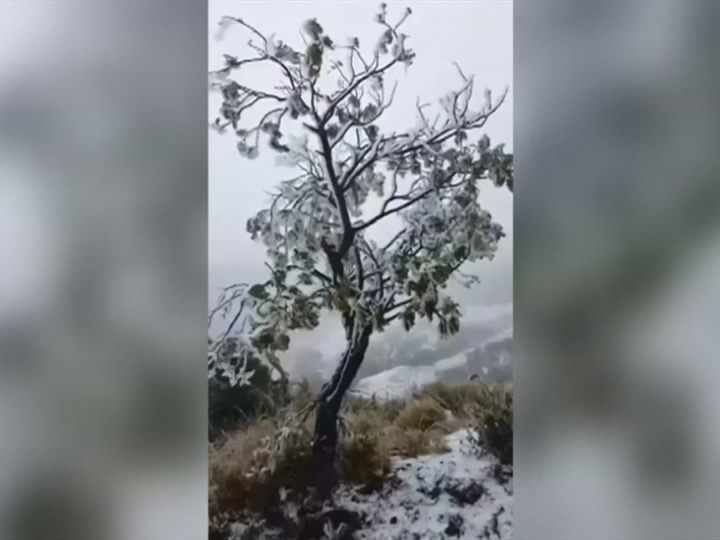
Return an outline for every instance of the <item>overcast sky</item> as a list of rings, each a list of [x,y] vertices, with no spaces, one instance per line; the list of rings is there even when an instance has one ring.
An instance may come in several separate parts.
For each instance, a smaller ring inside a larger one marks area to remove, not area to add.
[[[479,108],[483,98],[481,89],[488,87],[496,96],[509,86],[506,102],[483,128],[494,144],[503,143],[512,151],[513,102],[512,81],[512,2],[502,0],[483,1],[388,2],[388,17],[395,20],[407,5],[414,11],[402,29],[409,37],[408,44],[418,55],[407,73],[402,67],[393,72],[398,79],[398,87],[393,107],[384,116],[383,125],[391,125],[398,130],[415,125],[415,100],[434,103],[451,89],[458,88],[459,77],[452,62],[457,62],[466,74],[474,74],[476,87],[475,104]],[[275,156],[269,151],[262,151],[258,159],[250,161],[239,156],[233,135],[222,136],[210,131],[209,140],[209,289],[211,305],[220,287],[233,282],[265,279],[264,248],[251,240],[245,230],[245,221],[268,203],[267,192],[279,181],[292,176],[293,169],[275,166]],[[271,34],[299,49],[303,46],[298,30],[305,20],[316,17],[326,32],[337,42],[344,42],[348,37],[357,36],[364,51],[370,53],[379,35],[380,26],[372,20],[378,6],[373,2],[302,2],[244,1],[211,1],[209,9],[209,67],[214,69],[222,66],[222,54],[226,53],[241,57],[248,54],[247,40],[251,37],[246,30],[238,26],[231,27],[220,40],[216,39],[218,21],[224,15],[239,16],[266,34]],[[512,303],[512,196],[506,188],[498,189],[488,184],[481,192],[481,203],[505,229],[506,235],[493,262],[484,261],[469,269],[481,277],[482,283],[469,292],[464,290],[460,299],[466,311],[483,305]],[[264,71],[255,78],[254,87],[273,86],[279,81]],[[210,120],[216,116],[219,96],[210,94]]]

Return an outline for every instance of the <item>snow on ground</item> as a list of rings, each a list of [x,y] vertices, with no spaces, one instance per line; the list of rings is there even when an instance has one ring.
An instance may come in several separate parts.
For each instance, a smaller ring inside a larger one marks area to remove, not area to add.
[[[411,366],[401,365],[362,379],[354,386],[354,393],[363,396],[370,397],[375,396],[380,399],[397,399],[406,397],[414,391],[434,382],[438,379],[435,366]]]
[[[461,353],[452,357],[440,360],[431,365],[423,366],[413,366],[401,365],[364,378],[358,381],[353,390],[358,395],[369,397],[375,396],[380,399],[402,399],[425,386],[441,379],[443,372],[459,368],[467,365],[467,358],[466,353]]]
[[[364,515],[364,527],[355,533],[358,540],[441,540],[454,538],[504,540],[512,538],[513,489],[511,476],[498,480],[496,461],[490,457],[478,457],[470,452],[467,430],[461,430],[447,437],[449,453],[396,460],[394,464],[395,478],[378,493],[362,494],[354,487],[343,486],[336,496],[335,505]]]

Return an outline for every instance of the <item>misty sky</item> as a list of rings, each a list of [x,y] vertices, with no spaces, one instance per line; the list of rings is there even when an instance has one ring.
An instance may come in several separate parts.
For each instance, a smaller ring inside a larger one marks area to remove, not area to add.
[[[482,89],[488,87],[498,96],[508,86],[509,92],[504,104],[482,130],[470,135],[475,141],[483,132],[489,135],[493,144],[503,143],[512,151],[513,100],[512,2],[498,0],[469,2],[388,2],[388,18],[395,21],[407,5],[414,11],[402,29],[409,37],[408,45],[418,54],[406,73],[403,66],[394,71],[398,86],[393,106],[384,116],[381,126],[398,130],[415,125],[415,98],[435,104],[449,90],[458,88],[460,79],[452,62],[457,62],[465,73],[475,75],[475,106],[482,103]],[[252,241],[245,229],[246,220],[269,202],[267,194],[278,181],[293,176],[292,168],[275,166],[275,154],[261,147],[260,157],[252,161],[242,158],[236,150],[236,139],[230,134],[222,136],[211,131],[209,135],[209,292],[212,305],[220,287],[234,282],[266,279],[264,246]],[[305,20],[316,17],[328,35],[341,44],[353,35],[358,37],[363,51],[369,56],[382,28],[372,20],[378,6],[373,2],[287,2],[215,1],[209,6],[209,68],[215,69],[223,65],[222,53],[243,57],[248,54],[248,30],[233,25],[220,40],[216,39],[218,21],[224,14],[242,18],[267,35],[272,34],[296,48],[303,49],[299,29]],[[481,191],[481,203],[504,228],[506,234],[493,261],[484,261],[462,268],[478,275],[483,282],[471,291],[463,289],[459,299],[465,312],[484,305],[512,303],[512,195],[506,188],[498,189],[488,183]],[[255,88],[271,87],[280,81],[272,72],[250,73],[246,75]],[[320,333],[323,342],[330,341],[329,350],[340,346],[341,332],[321,326],[314,334]],[[210,120],[217,115],[219,96],[210,94]],[[301,340],[319,340],[306,334]]]

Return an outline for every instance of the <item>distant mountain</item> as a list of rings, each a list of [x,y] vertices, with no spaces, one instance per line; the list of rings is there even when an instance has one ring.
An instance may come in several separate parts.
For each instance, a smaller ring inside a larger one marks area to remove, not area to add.
[[[392,326],[384,332],[375,334],[357,376],[358,381],[377,375],[382,375],[369,385],[373,388],[381,388],[383,384],[392,385],[394,379],[406,376],[417,383],[427,380],[466,380],[475,373],[481,380],[509,382],[512,378],[512,343],[513,315],[512,304],[499,304],[487,306],[468,306],[463,313],[460,333],[445,340],[440,340],[435,325],[422,320],[408,333],[399,325]],[[283,362],[293,380],[306,379],[315,390],[331,377],[342,353],[343,342],[338,342],[337,346],[327,347],[328,336],[318,335],[311,340],[299,341],[285,356]],[[406,368],[419,368],[411,373]],[[393,372],[394,367],[402,369]]]
[[[416,390],[439,379],[435,366],[398,366],[359,380],[352,390],[352,394],[364,397],[375,397],[381,399],[397,399],[406,397]]]
[[[367,377],[397,366],[429,366],[440,360],[481,348],[491,341],[498,341],[512,336],[513,320],[512,304],[499,304],[491,306],[469,306],[463,316],[460,333],[446,340],[439,339],[437,330],[433,324],[424,321],[408,333],[398,326],[375,336],[357,377]],[[479,368],[483,366],[479,357],[496,354],[492,349],[484,352],[479,351],[473,355]]]
[[[449,357],[438,360],[429,365],[399,365],[360,379],[351,390],[353,394],[366,397],[374,396],[380,399],[393,399],[406,397],[422,387],[437,381],[458,381],[467,380],[475,374],[481,382],[499,382],[506,383],[512,381],[512,337],[502,337]]]

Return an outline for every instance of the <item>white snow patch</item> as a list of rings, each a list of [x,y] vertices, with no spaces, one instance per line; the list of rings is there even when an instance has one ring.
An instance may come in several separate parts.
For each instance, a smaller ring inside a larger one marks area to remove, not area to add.
[[[364,518],[365,526],[355,534],[359,540],[441,540],[454,537],[473,539],[506,540],[512,538],[513,508],[512,475],[502,484],[493,472],[497,462],[491,457],[479,457],[470,451],[467,430],[461,430],[447,437],[449,452],[438,455],[426,455],[415,458],[394,460],[394,478],[381,491],[367,495],[359,493],[355,487],[344,486],[339,490],[334,501],[336,506],[360,513]],[[446,490],[451,486],[482,488],[482,495],[473,503],[463,503]],[[451,519],[460,524],[458,534],[451,535],[446,530]]]
[[[467,366],[467,358],[466,353],[461,353],[452,357],[440,360],[431,365],[425,366],[413,366],[401,365],[364,378],[357,382],[354,388],[354,392],[362,396],[370,397],[374,396],[379,399],[400,399],[405,398],[425,386],[441,379],[443,372]]]
[[[354,393],[369,397],[375,396],[380,399],[400,399],[406,397],[415,391],[437,380],[437,373],[434,365],[428,366],[407,366],[403,365],[392,368],[362,379],[354,386]]]

